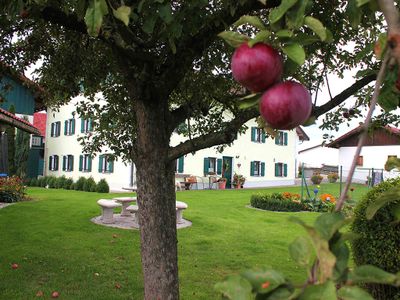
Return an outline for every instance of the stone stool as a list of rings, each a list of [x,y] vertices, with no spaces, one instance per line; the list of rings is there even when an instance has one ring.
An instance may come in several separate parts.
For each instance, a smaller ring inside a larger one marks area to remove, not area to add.
[[[135,197],[118,197],[112,199],[117,202],[122,204],[121,216],[124,217],[132,216],[131,215],[129,211],[127,211],[127,208],[130,204],[131,203],[136,201],[138,199]]]
[[[179,224],[183,223],[183,210],[187,209],[188,207],[189,206],[185,203],[180,201],[176,201],[176,214],[177,224]]]
[[[105,224],[110,224],[115,222],[113,215],[114,208],[122,206],[121,205],[121,204],[114,202],[116,201],[104,199],[101,199],[97,201],[98,205],[102,208],[102,222]]]
[[[138,218],[137,214],[138,210],[138,206],[136,205],[129,205],[126,209],[127,212],[132,214],[133,215],[133,219],[138,223]]]

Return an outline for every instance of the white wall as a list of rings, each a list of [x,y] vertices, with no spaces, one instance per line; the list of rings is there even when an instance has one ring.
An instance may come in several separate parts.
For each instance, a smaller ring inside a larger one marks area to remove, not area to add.
[[[226,147],[223,153],[219,153],[213,148],[205,149],[198,151],[194,154],[187,154],[184,159],[184,174],[203,176],[204,161],[204,157],[211,157],[222,158],[222,156],[227,156],[232,157],[232,174],[236,172],[245,176],[246,180],[245,187],[260,187],[282,185],[293,185],[295,181],[296,167],[296,147],[299,142],[295,130],[288,131],[288,145],[284,146],[276,145],[274,139],[268,137],[265,143],[251,142],[251,126],[257,126],[256,121],[250,121],[246,124],[249,128],[246,133],[239,135],[237,140],[230,147]],[[46,137],[45,160],[45,175],[64,176],[71,177],[76,180],[81,176],[87,177],[91,176],[97,181],[104,177],[109,184],[111,189],[116,191],[129,186],[131,173],[131,168],[130,164],[126,164],[119,159],[114,164],[114,172],[110,174],[102,173],[98,173],[98,155],[92,160],[92,172],[83,172],[78,170],[79,166],[79,156],[83,154],[82,149],[77,139],[83,133],[80,133],[81,121],[77,114],[75,114],[75,134],[71,136],[64,136],[64,121],[73,117],[77,102],[85,99],[82,97],[77,97],[68,104],[59,108],[59,111],[48,110],[47,118]],[[265,176],[262,177],[250,176],[250,161],[260,161],[265,162]],[[62,155],[74,155],[74,170],[71,172],[62,171]],[[275,164],[277,162],[288,164],[287,177],[275,177]],[[48,165],[49,155],[59,155],[59,171],[50,171]],[[51,123],[61,121],[61,133],[59,137],[50,137]],[[186,139],[183,136],[173,135],[171,139],[171,145],[176,145]],[[107,153],[107,149],[103,149],[102,153]],[[237,164],[241,164],[240,169]]]
[[[318,146],[318,147],[307,150],[298,154],[299,163],[304,163],[305,166],[310,167],[314,167],[318,168],[323,166],[321,165],[330,165],[335,166],[339,165],[339,150],[334,148]]]

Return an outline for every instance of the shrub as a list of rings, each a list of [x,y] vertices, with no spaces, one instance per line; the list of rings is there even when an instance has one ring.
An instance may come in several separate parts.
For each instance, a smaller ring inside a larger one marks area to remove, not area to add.
[[[318,173],[314,173],[312,177],[311,178],[311,182],[314,184],[320,184],[322,181],[323,177]]]
[[[327,176],[329,182],[331,183],[335,183],[338,179],[339,177],[337,173],[329,173]]]
[[[49,188],[57,188],[57,178],[55,177],[50,177],[46,180],[47,182],[47,184]]]
[[[43,177],[39,177],[38,180],[38,187],[45,187],[47,183],[47,178],[42,176]]]
[[[75,184],[75,190],[78,190],[83,191],[84,189],[85,182],[88,180],[84,177],[79,177],[79,178]]]
[[[32,178],[30,182],[30,186],[35,187],[39,186],[38,185],[38,179],[34,178]]]
[[[65,180],[63,185],[62,188],[67,190],[71,189],[71,187],[73,183],[73,179],[71,178],[66,178],[66,180]]]
[[[8,177],[0,178],[0,198],[1,202],[11,203],[20,201],[25,200],[27,199],[26,194],[26,189],[24,186],[23,182],[20,178],[16,176],[11,176],[13,177]]]
[[[109,193],[109,186],[106,180],[107,179],[102,179],[98,182],[96,191],[99,193]]]
[[[368,192],[356,206],[354,211],[355,219],[350,229],[360,237],[352,242],[352,247],[354,259],[356,265],[372,264],[394,274],[400,270],[400,223],[396,223],[391,208],[395,205],[400,205],[400,200],[393,201],[380,209],[371,220],[367,220],[365,215],[367,207],[372,203],[378,201],[382,193],[396,186],[400,186],[400,178],[390,179],[377,185]],[[365,286],[376,299],[400,299],[400,289],[385,285],[373,284],[369,284]]]
[[[65,175],[62,176],[57,178],[56,181],[56,188],[58,189],[62,189],[64,187],[65,181],[68,179],[65,176]]]
[[[281,194],[277,193],[271,194],[256,194],[251,196],[250,202],[252,207],[273,211],[278,211],[293,212],[305,210],[304,205],[299,201],[294,201],[287,199]]]
[[[73,182],[70,186],[69,189],[72,190],[76,190],[76,183]]]
[[[305,209],[316,212],[331,212],[334,210],[335,206],[334,202],[328,201],[325,198],[325,201],[319,198],[314,198],[316,199],[307,199],[302,201],[303,205],[307,208]]]
[[[25,178],[23,181],[24,185],[27,186],[31,186],[31,180],[33,179],[29,178]]]
[[[89,178],[85,180],[85,182],[83,186],[83,191],[91,192],[96,190],[96,184],[93,178],[94,177],[89,177]]]

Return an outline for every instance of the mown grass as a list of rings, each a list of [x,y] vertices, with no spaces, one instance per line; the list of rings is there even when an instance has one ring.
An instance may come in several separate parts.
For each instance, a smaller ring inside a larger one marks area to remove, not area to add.
[[[29,194],[34,200],[13,205],[0,210],[0,299],[37,299],[36,295],[37,291],[43,291],[46,299],[55,289],[61,293],[60,299],[143,299],[143,290],[140,257],[139,232],[135,230],[127,230],[105,227],[91,223],[89,219],[101,213],[96,201],[101,198],[105,198],[105,194],[35,188],[29,188]],[[179,271],[181,299],[215,299],[220,298],[213,288],[215,283],[222,280],[225,276],[251,267],[268,265],[278,269],[294,280],[304,280],[305,273],[290,260],[287,248],[290,242],[297,236],[305,234],[301,228],[287,220],[289,215],[294,215],[311,224],[318,213],[279,213],[255,210],[247,208],[251,194],[261,192],[299,192],[299,187],[287,187],[255,190],[248,189],[217,191],[183,191],[177,193],[177,199],[186,202],[189,206],[183,217],[192,221],[193,227],[178,230]],[[321,192],[338,194],[338,184],[321,185]],[[355,186],[354,198],[359,198],[367,189],[362,186]],[[11,267],[11,263],[18,263],[20,267],[14,271]],[[127,194],[108,194],[107,198]]]

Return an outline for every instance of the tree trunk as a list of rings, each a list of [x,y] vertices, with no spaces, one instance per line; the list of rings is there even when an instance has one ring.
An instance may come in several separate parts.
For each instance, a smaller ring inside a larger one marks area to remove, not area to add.
[[[170,135],[167,129],[167,105],[161,101],[145,99],[135,103],[137,121],[138,127],[136,164],[137,168],[137,178],[140,234],[141,238],[141,253],[144,281],[144,289],[145,299],[179,299],[178,267],[177,258],[176,212],[175,203],[174,170],[172,162],[168,161],[168,152]]]

